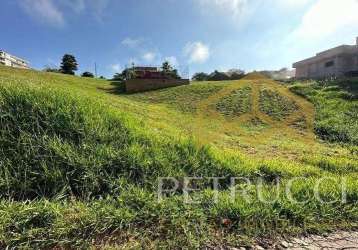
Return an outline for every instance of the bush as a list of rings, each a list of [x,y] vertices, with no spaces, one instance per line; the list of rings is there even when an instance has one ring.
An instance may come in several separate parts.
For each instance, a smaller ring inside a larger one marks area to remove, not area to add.
[[[354,144],[358,144],[358,125],[356,121],[358,120],[357,112],[358,108],[358,103],[355,97],[356,97],[357,91],[356,82],[349,80],[336,80],[332,81],[323,81],[311,82],[304,84],[296,84],[290,87],[291,91],[308,99],[315,105],[316,111],[316,116],[314,125],[316,134],[323,139],[333,142]]]
[[[83,77],[87,77],[94,78],[94,77],[93,73],[86,71],[87,72],[83,72],[81,76]]]

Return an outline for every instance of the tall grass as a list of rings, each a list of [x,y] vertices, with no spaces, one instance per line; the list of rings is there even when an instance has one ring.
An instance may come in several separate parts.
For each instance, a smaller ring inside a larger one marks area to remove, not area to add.
[[[216,105],[216,110],[222,113],[227,116],[238,116],[242,114],[250,111],[252,105],[251,102],[251,88],[249,87],[244,87],[241,89],[235,90],[231,93],[228,95],[220,99]]]
[[[0,248],[8,247],[41,249],[56,248],[83,248],[108,246],[175,249],[182,248],[194,249],[207,246],[233,246],[247,244],[256,237],[273,237],[279,233],[290,234],[325,231],[337,228],[351,228],[357,226],[358,212],[356,204],[358,200],[357,167],[353,159],[334,159],[330,157],[308,157],[300,162],[279,159],[263,160],[199,145],[191,140],[158,134],[141,121],[136,120],[134,115],[111,105],[96,96],[81,96],[85,91],[76,93],[57,84],[24,84],[20,82],[9,80],[0,87]],[[215,203],[215,193],[209,180],[198,181],[191,187],[200,189],[190,195],[200,203],[187,204],[181,189],[157,202],[158,177],[177,177],[180,186],[184,176],[203,177],[224,177],[220,182],[220,189]],[[238,193],[234,200],[230,198],[229,177],[246,177],[252,180],[250,184],[240,183],[236,186]],[[321,197],[328,201],[339,199],[329,203],[320,203],[313,195],[315,184],[320,177],[330,177],[333,182],[324,182],[320,191]],[[285,186],[292,177],[306,177],[293,182],[292,194],[298,201],[306,201],[305,205],[290,202],[285,193]],[[341,190],[337,182],[346,177],[347,202],[343,203],[339,201]],[[261,182],[267,203],[259,202],[257,186]],[[274,185],[278,177],[283,186]],[[246,196],[241,194],[240,189],[246,189]],[[277,189],[281,193],[275,201]]]
[[[308,99],[314,103],[316,110],[315,127],[315,131],[321,138],[329,141],[343,143],[358,144],[358,98],[357,100],[358,92],[357,90],[358,80],[347,80],[318,81],[303,84],[299,83],[290,87],[291,91]]]

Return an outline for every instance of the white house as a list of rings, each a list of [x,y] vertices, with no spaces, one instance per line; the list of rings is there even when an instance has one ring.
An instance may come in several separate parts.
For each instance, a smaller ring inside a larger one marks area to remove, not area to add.
[[[18,57],[12,55],[2,50],[0,50],[0,65],[2,65],[19,68],[29,69],[28,62],[25,60]]]
[[[296,78],[325,78],[330,77],[353,76],[358,76],[358,36],[355,45],[343,45],[321,52],[316,54],[316,56],[294,63],[292,67],[296,69]]]

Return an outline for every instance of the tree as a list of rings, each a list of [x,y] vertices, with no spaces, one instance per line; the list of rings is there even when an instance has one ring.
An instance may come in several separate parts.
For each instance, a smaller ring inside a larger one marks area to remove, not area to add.
[[[135,73],[133,69],[131,68],[127,68],[125,69],[120,73],[115,73],[112,79],[116,81],[124,81],[130,79],[135,78]]]
[[[245,74],[243,73],[233,72],[230,77],[231,80],[239,80],[245,76]]]
[[[232,69],[228,70],[227,74],[230,78],[230,80],[238,80],[244,77],[245,75],[245,71],[240,69]]]
[[[115,73],[112,78],[114,80],[119,81],[123,81],[124,79],[123,74],[121,73]]]
[[[165,76],[176,79],[180,79],[180,77],[178,73],[177,69],[173,68],[168,61],[164,61],[166,62],[163,62],[162,67],[162,72],[164,75]]]
[[[220,72],[216,70],[210,74],[208,80],[211,81],[215,81],[230,80],[230,77],[226,74],[222,72]]]
[[[99,79],[107,79],[103,76],[100,76]]]
[[[54,68],[47,66],[42,70],[45,72],[60,73],[61,73],[61,70],[57,68]]]
[[[86,71],[87,72],[83,72],[81,76],[83,77],[87,77],[94,78],[94,74],[90,72]]]
[[[164,61],[166,62],[163,62],[162,66],[162,70],[164,73],[168,73],[172,71],[173,69],[169,62],[168,61]]]
[[[74,70],[75,72],[78,68],[78,65],[76,60],[74,56],[69,54],[65,54],[62,59],[61,68],[61,72],[65,74],[75,75]]]
[[[207,74],[203,72],[197,72],[199,73],[195,73],[192,78],[192,79],[196,81],[204,81],[208,80],[208,74]]]

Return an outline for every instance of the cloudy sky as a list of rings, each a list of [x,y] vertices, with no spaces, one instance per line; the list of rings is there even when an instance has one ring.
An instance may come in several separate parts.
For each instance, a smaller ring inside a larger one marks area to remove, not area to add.
[[[99,74],[109,77],[132,63],[139,65],[158,65],[164,60],[168,60],[182,69],[189,68],[190,74],[199,71],[209,72],[215,69],[222,70],[233,68],[239,68],[249,71],[255,69],[277,69],[291,66],[293,62],[313,55],[319,51],[342,44],[353,44],[358,34],[358,0],[132,0],[0,0],[0,25],[1,31],[0,48],[30,61],[32,67],[42,69],[45,65],[56,66],[64,53],[71,53],[75,55],[80,65],[79,73],[85,71],[94,71],[94,61],[98,66]]]

